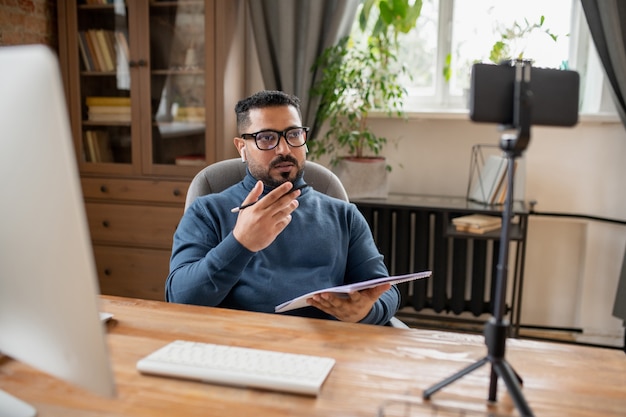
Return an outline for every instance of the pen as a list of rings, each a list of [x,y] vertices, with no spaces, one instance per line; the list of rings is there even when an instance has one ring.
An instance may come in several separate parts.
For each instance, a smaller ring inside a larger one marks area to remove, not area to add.
[[[231,211],[232,213],[236,213],[240,211],[257,203],[259,200],[250,203],[244,204],[240,206],[232,208]],[[309,186],[308,184],[305,184],[300,186],[292,188],[290,191],[285,194],[285,195],[295,191],[297,190],[301,190]]]

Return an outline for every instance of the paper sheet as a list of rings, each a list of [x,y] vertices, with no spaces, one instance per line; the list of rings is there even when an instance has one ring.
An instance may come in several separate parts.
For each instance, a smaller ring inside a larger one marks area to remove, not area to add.
[[[396,276],[378,278],[361,282],[339,286],[327,288],[311,292],[290,300],[275,307],[275,312],[279,313],[309,306],[307,305],[306,300],[316,294],[330,292],[342,294],[346,294],[378,286],[385,283],[396,284],[429,277],[432,275],[432,271],[424,271],[422,272]]]

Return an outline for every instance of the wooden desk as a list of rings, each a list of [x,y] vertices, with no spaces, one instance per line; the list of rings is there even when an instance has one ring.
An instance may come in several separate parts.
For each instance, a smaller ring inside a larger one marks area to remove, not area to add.
[[[107,325],[109,345],[118,386],[118,399],[104,399],[41,373],[24,364],[7,359],[0,360],[0,388],[34,405],[42,416],[84,417],[103,416],[376,416],[378,408],[387,400],[411,393],[420,401],[422,391],[485,355],[486,350],[482,336],[413,329],[409,330],[378,326],[364,325],[171,304],[152,301],[103,296],[102,309],[114,314],[114,320]],[[143,375],[134,368],[138,359],[177,338],[331,356],[338,360],[318,398],[229,387]],[[507,342],[507,359],[524,380],[524,396],[537,416],[626,416],[626,357],[622,351],[563,344],[512,339]],[[500,382],[497,405],[491,410],[487,405],[489,366],[484,366],[433,395],[432,404],[484,411],[495,410],[503,415],[517,415],[504,385]],[[409,415],[432,415],[426,407]]]

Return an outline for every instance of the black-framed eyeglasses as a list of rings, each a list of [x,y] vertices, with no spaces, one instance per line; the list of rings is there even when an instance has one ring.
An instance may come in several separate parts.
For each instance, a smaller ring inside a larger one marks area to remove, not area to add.
[[[309,127],[291,127],[283,131],[279,131],[267,129],[265,130],[253,133],[245,133],[240,135],[244,139],[254,139],[258,149],[263,150],[272,150],[278,146],[281,137],[284,137],[288,145],[292,147],[300,147],[306,144]]]

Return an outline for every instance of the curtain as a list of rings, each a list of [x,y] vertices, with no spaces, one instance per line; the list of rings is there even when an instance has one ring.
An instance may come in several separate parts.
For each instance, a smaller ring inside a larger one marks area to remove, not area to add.
[[[284,91],[300,97],[303,122],[309,126],[316,127],[315,115],[319,102],[319,98],[310,98],[309,91],[317,77],[311,70],[315,61],[326,47],[333,45],[344,36],[349,34],[360,0],[249,0],[250,16],[265,88]]]
[[[622,0],[581,0],[582,5],[591,34],[611,87],[613,98],[622,122],[626,127],[626,3]]]

